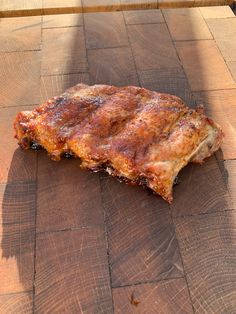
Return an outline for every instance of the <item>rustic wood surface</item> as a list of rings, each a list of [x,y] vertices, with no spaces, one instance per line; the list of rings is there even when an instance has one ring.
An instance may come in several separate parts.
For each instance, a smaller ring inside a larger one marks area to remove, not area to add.
[[[236,55],[235,18],[229,6],[158,10],[152,5],[177,6],[179,1],[146,1],[146,7],[150,10],[131,10],[137,5],[142,9],[142,1],[124,0],[115,2],[109,9],[114,11],[115,5],[126,6],[130,11],[62,14],[31,17],[2,19],[0,58],[0,136],[0,313],[101,313],[105,314],[116,313],[211,313],[233,314],[236,308],[236,227],[236,105],[236,77],[235,73]],[[221,125],[226,136],[222,149],[202,165],[189,164],[179,175],[179,183],[174,189],[174,201],[171,206],[141,187],[127,186],[104,174],[94,174],[81,170],[77,159],[64,159],[59,162],[50,161],[45,151],[23,151],[17,146],[12,126],[16,113],[22,110],[30,110],[48,98],[58,94],[78,82],[123,85],[138,85],[154,90],[175,94],[181,97],[192,107],[204,103],[206,112]],[[4,1],[1,10],[24,10],[28,6],[37,11],[38,1]],[[42,0],[44,13],[53,13],[50,8],[57,3],[57,13],[63,13],[65,1]],[[69,0],[68,7],[85,6],[92,12],[95,0]],[[96,1],[98,12],[101,6],[109,6],[110,1]],[[202,1],[190,0],[193,7]]]

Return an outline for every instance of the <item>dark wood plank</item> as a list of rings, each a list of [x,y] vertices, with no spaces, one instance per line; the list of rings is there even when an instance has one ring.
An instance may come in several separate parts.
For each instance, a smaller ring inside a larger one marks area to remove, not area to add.
[[[189,85],[184,72],[182,68],[164,68],[162,69],[154,70],[138,71],[139,78],[141,86],[155,91],[160,92],[171,94],[178,96],[184,100],[188,106],[195,107],[195,102],[192,95]]]
[[[142,24],[159,23],[163,23],[165,22],[163,16],[161,12],[161,10],[155,10],[149,9],[151,10],[137,10],[125,11],[123,12],[126,24],[130,25],[135,24]]]
[[[158,0],[158,8],[162,9],[163,8],[178,8],[189,7],[193,7],[196,0],[181,0],[183,1],[177,0]],[[205,5],[207,5],[206,0],[203,1],[205,1]],[[208,2],[208,4],[210,0],[209,1]]]
[[[180,9],[170,9],[162,10],[164,16],[169,29],[173,40],[191,40],[208,39],[212,39],[212,36],[208,28],[206,23],[201,14],[199,8],[184,8]]]
[[[176,42],[176,48],[182,63],[190,85],[192,91],[214,90],[219,89],[226,89],[235,88],[236,84],[233,79],[218,48],[213,40],[198,40],[196,41],[182,41]]]
[[[179,216],[192,215],[202,213],[222,211],[234,208],[233,207],[228,190],[221,173],[216,159],[213,155],[210,159],[206,160],[203,165],[190,164],[182,170],[178,177],[179,184],[174,189],[174,202],[170,205],[174,216]]]
[[[0,130],[1,138],[0,161],[0,183],[6,182],[10,182],[35,180],[36,176],[36,153],[32,151],[24,151],[19,148],[17,144],[17,141],[14,136],[13,122],[15,118],[17,113],[22,110],[31,110],[33,106],[25,106],[21,107],[15,107],[0,109]]]
[[[118,11],[121,9],[120,4],[120,0],[111,0],[113,1],[107,0],[82,0],[83,8],[83,12],[95,12]]]
[[[141,284],[133,286],[124,287],[120,288],[113,288],[113,293],[114,305],[115,313],[127,314],[136,313],[142,314],[140,313],[177,314],[175,313],[188,314],[193,313],[188,291],[185,279],[181,278],[180,279],[176,279],[161,281],[157,283],[153,283]],[[134,301],[139,302],[136,306],[130,302],[132,297]]]
[[[82,83],[89,84],[89,74],[87,73],[78,73],[76,74],[60,75],[46,76],[42,76],[41,79],[40,94],[41,92],[41,102],[43,102],[52,97],[59,95],[64,92],[67,88],[71,87],[79,83]]]
[[[44,75],[68,74],[69,73],[86,72],[88,69],[86,56],[85,41],[83,27],[68,27],[63,28],[44,29],[43,30],[42,57],[41,74]]]
[[[234,208],[236,209],[236,160],[228,160],[224,162],[224,177],[230,193]]]
[[[88,171],[80,169],[80,163],[78,159],[70,160],[63,160],[59,162],[51,161],[44,151],[39,154],[38,163],[38,184],[37,207],[37,232],[42,231],[66,229],[67,228],[84,227],[102,225],[104,221],[103,211],[101,201],[99,176]]]
[[[40,313],[51,312],[58,313],[112,313],[112,301],[107,260],[106,243],[103,230],[99,228],[83,229],[71,231],[56,232],[41,234],[37,236],[36,280],[35,285],[36,290],[35,300],[35,312]]]
[[[121,8],[123,10],[129,10],[146,9],[156,9],[157,7],[157,1],[153,0],[120,0]]]
[[[1,206],[0,210],[1,214],[0,229],[0,240],[1,244],[0,253],[0,261],[1,277],[0,294],[33,290],[34,262],[34,250],[35,228],[35,183],[13,183],[15,184],[0,185],[0,196]]]
[[[82,26],[83,24],[83,15],[81,14],[77,14],[73,13],[75,14],[62,14],[50,15],[46,15],[42,17],[42,28],[52,28],[63,27]]]
[[[28,314],[33,313],[33,300],[32,293],[30,292],[24,292],[26,293],[21,293],[5,295],[0,295],[0,310],[1,314],[8,314],[12,313],[23,314]]]
[[[41,16],[35,17],[23,17],[15,18],[1,19],[1,28],[0,39],[1,41],[0,52],[20,51],[29,50],[39,50],[41,42]]]
[[[107,228],[110,252],[110,259],[112,283],[113,287],[140,283],[155,280],[159,280],[164,278],[181,277],[183,274],[182,266],[174,230],[167,203],[163,201],[160,197],[153,195],[139,187],[131,187],[119,182],[112,178],[102,175],[102,190],[103,202],[106,213],[106,224]]]
[[[0,77],[1,85],[0,90],[1,98],[0,103],[0,107],[16,106],[33,104],[37,104],[39,100],[39,95],[38,88],[39,84],[40,68],[40,51],[30,51],[26,52],[22,52],[0,53]]]
[[[231,18],[214,19],[210,19],[206,21],[212,33],[221,52],[223,56],[226,61],[236,61],[236,41],[234,40],[236,35],[236,20],[235,16]]]
[[[129,85],[139,85],[133,58],[132,53],[130,48],[124,48],[99,49],[95,50],[88,50],[88,57],[90,73],[90,78],[91,84],[111,84],[120,86]]]
[[[166,68],[181,67],[177,56],[176,51],[171,40],[166,24],[144,24],[142,25],[128,25],[127,27],[130,40],[136,64],[138,70],[144,70],[153,69]]]
[[[121,12],[105,12],[103,13],[92,13],[84,14],[84,18],[86,37],[86,46],[88,49],[101,48],[109,48],[123,46],[128,46],[128,42],[126,30],[123,16]]]
[[[226,212],[216,213],[176,219],[176,228],[189,288],[194,308],[196,313],[234,313],[236,306],[236,257],[235,253],[236,247],[236,226],[235,224],[236,214],[235,210]]]
[[[213,118],[217,122],[219,123],[223,130],[225,134],[224,143],[223,141],[222,148],[223,153],[221,158],[227,159],[231,159],[236,158],[236,139],[235,135],[236,129],[236,104],[235,100],[236,94],[236,89],[231,90],[227,90],[213,91],[194,93],[194,96],[198,104],[204,104],[206,110],[206,114]]]

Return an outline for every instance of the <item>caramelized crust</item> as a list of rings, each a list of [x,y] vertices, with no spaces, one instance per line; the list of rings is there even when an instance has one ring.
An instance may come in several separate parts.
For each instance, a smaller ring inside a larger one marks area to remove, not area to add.
[[[121,88],[105,85],[88,86],[83,84],[78,84],[59,96],[49,100],[33,111],[26,111],[18,113],[14,125],[19,143],[22,148],[28,149],[32,143],[37,143],[46,149],[53,160],[60,160],[61,155],[69,153],[82,159],[81,167],[97,171],[104,168],[110,175],[117,176],[134,184],[145,184],[169,202],[172,202],[172,188],[174,180],[180,170],[190,161],[200,163],[218,149],[223,139],[223,134],[219,126],[203,114],[202,108],[195,110],[189,109],[180,98],[171,95],[158,93],[142,88],[131,86]]]

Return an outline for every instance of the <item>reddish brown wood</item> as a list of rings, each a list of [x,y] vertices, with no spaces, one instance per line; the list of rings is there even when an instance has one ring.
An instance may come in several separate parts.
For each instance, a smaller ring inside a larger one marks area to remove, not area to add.
[[[0,295],[0,310],[1,314],[17,313],[20,314],[29,314],[33,312],[33,300],[32,293],[30,292],[24,292],[26,293],[21,293],[5,295]]]
[[[225,134],[225,138],[222,147],[223,154],[221,158],[228,159],[236,158],[236,139],[235,135],[236,129],[236,114],[235,116],[236,108],[236,104],[235,100],[236,94],[236,89],[232,90],[209,91],[198,93],[194,93],[194,96],[198,104],[204,104],[206,109],[206,114],[207,114],[220,124]]]
[[[139,85],[131,49],[129,48],[113,48],[109,49],[88,50],[88,57],[90,73],[90,79],[92,84],[111,84],[120,86],[129,85]]]
[[[27,153],[23,151],[18,147],[16,138],[14,140],[14,135],[13,122],[17,113],[22,110],[30,110],[34,107],[30,106],[25,106],[21,107],[16,107],[0,109],[0,130],[1,138],[0,161],[0,183],[21,181],[24,180],[28,181],[31,180],[35,180],[36,176],[36,153],[32,151],[27,152]]]
[[[234,208],[235,210],[236,208],[236,160],[228,160],[224,162],[224,170],[225,168],[224,174],[224,178],[230,193]]]
[[[80,163],[78,159],[68,160],[65,159],[59,162],[51,161],[45,151],[39,153],[38,164],[38,183],[37,206],[37,232],[41,231],[56,230],[79,227],[89,227],[103,224],[104,220],[103,211],[101,202],[100,185],[98,174],[94,174],[80,169]]]
[[[129,38],[130,40],[136,64],[138,70],[143,70],[164,68],[168,68],[181,67],[172,41],[166,25],[164,24],[144,24],[142,25],[129,25],[127,26]]]
[[[131,187],[119,182],[112,178],[103,175],[102,180],[102,193],[104,205],[106,212],[106,223],[108,235],[110,254],[111,275],[113,287],[144,282],[152,280],[182,276],[183,274],[182,266],[177,243],[171,218],[167,203],[163,201],[160,197],[155,196],[139,187]]]
[[[235,253],[236,247],[236,224],[235,226],[236,214],[235,210],[226,212],[216,213],[176,219],[176,229],[188,283],[193,304],[196,313],[234,313],[236,306],[236,257]]]
[[[35,309],[37,313],[53,312],[80,313],[112,313],[112,300],[108,269],[105,237],[104,232],[101,228],[85,228],[79,230],[59,232],[53,232],[37,235],[37,242],[36,279],[35,285],[36,289],[35,302]]]
[[[233,208],[229,193],[219,168],[217,161],[213,155],[210,159],[206,160],[204,165],[190,164],[182,170],[178,177],[178,185],[174,189],[174,202],[170,205],[174,216],[181,216],[218,211],[222,211]]]
[[[34,266],[34,252],[35,218],[35,183],[12,183],[5,185],[0,185],[0,217],[0,269],[1,277],[0,294],[32,290],[33,286]]]
[[[40,65],[40,51],[27,51],[22,52],[0,53],[0,79],[1,83],[0,90],[1,97],[0,102],[0,107],[17,106],[27,105],[32,104],[37,104],[39,101],[39,93],[38,89],[39,87]]]
[[[86,72],[88,68],[87,63],[85,45],[85,40],[84,36],[83,27],[72,27],[67,28],[63,28],[43,29],[42,55],[41,74],[44,75],[49,75],[64,74],[82,72]]]
[[[113,288],[113,293],[114,305],[115,313],[127,314],[136,313],[142,314],[143,313],[155,313],[166,314],[164,313],[173,314],[179,313],[188,314],[193,313],[188,291],[185,279],[179,278],[181,279],[175,279],[157,282],[158,283],[149,283],[126,287],[118,288]],[[131,296],[134,301],[139,302],[135,307],[135,302],[131,303]]]
[[[163,69],[153,70],[139,71],[138,73],[140,81],[140,85],[143,87],[160,92],[172,94],[180,97],[185,101],[188,106],[195,107],[195,102],[192,96],[191,90],[190,89],[189,84],[184,73],[183,69],[179,68],[173,68],[169,69],[164,67]]]
[[[128,46],[128,41],[123,16],[121,12],[112,12],[108,13],[107,12],[103,13],[92,13],[84,14],[84,18],[86,37],[86,46],[88,49],[101,48],[107,48],[123,46]]]

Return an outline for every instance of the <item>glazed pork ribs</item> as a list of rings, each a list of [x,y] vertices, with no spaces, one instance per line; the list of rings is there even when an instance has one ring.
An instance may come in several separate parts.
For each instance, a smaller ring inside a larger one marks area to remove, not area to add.
[[[179,97],[159,93],[135,86],[119,87],[104,85],[97,85],[91,86],[79,84],[59,96],[51,99],[32,111],[25,111],[18,113],[14,123],[17,138],[21,147],[26,150],[33,144],[38,144],[47,150],[52,159],[59,160],[62,155],[68,153],[78,157],[82,160],[81,167],[96,171],[104,169],[110,174],[132,184],[139,184],[146,185],[170,203],[172,199],[172,189],[174,181],[179,171],[189,162],[201,163],[218,149],[223,139],[223,134],[219,126],[203,114],[202,107],[195,110],[188,108]]]

